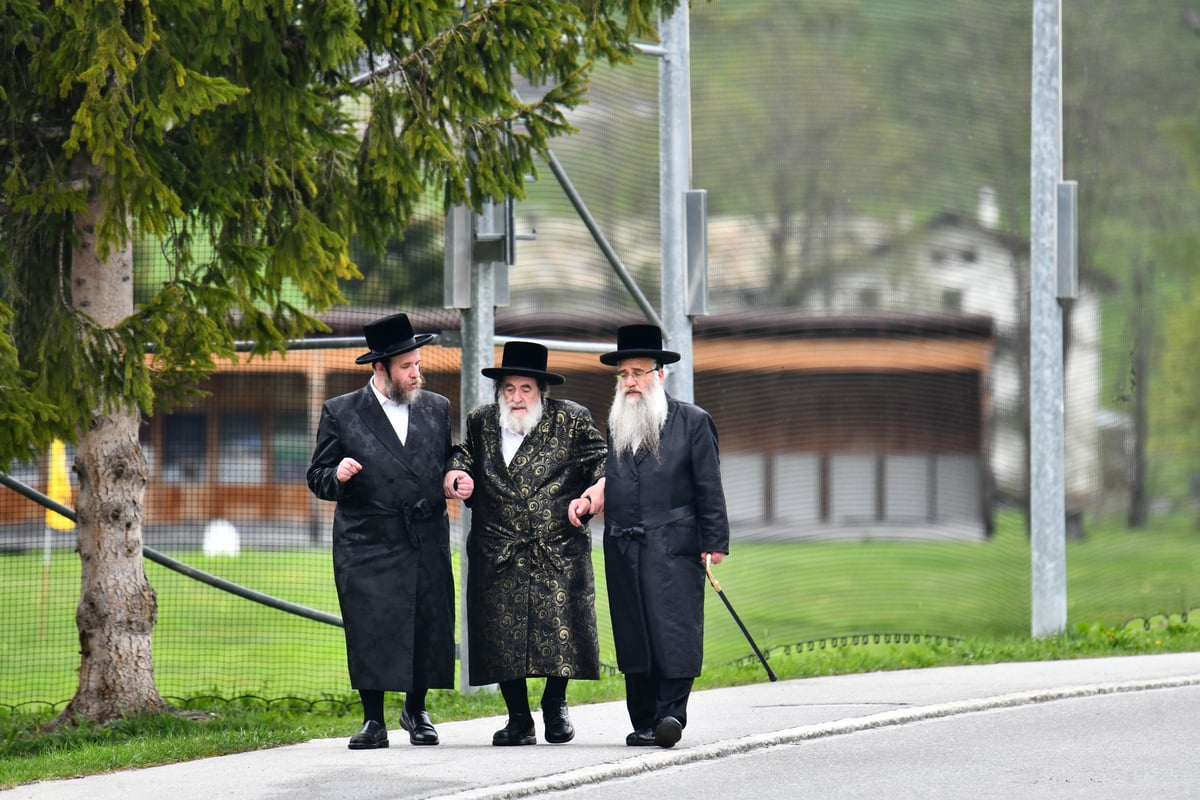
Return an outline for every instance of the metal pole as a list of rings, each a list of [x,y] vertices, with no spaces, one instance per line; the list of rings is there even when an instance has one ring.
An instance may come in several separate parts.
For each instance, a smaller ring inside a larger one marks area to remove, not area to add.
[[[1064,439],[1063,314],[1057,299],[1057,194],[1062,172],[1062,123],[1061,0],[1033,0],[1031,145],[1030,354],[1030,505],[1032,606],[1031,632],[1036,638],[1052,635],[1066,630],[1066,591]]]
[[[598,223],[553,152],[547,152],[547,162],[564,192],[610,265],[634,300],[650,322],[663,328],[663,323],[627,268],[601,230]]]
[[[477,260],[471,257],[469,296],[470,307],[461,310],[461,356],[460,431],[465,431],[466,417],[470,411],[492,399],[489,391],[490,383],[481,373],[481,369],[493,366],[494,359],[495,299],[495,280],[496,262]],[[460,629],[462,633],[459,643],[459,691],[463,694],[473,693],[477,687],[470,686],[468,673],[469,653],[467,632],[467,612],[466,593],[465,588],[460,592]],[[476,236],[486,236],[502,229],[497,216],[502,210],[489,203],[480,215],[475,216]],[[460,543],[460,585],[465,587],[468,577],[468,564],[465,542],[471,523],[471,510],[464,507],[462,517],[462,539]]]
[[[661,280],[663,328],[668,348],[681,354],[679,366],[668,370],[667,390],[678,399],[691,402],[694,398],[692,331],[687,311],[688,290],[686,248],[685,199],[691,180],[690,74],[690,37],[688,4],[682,2],[670,17],[660,21],[660,37],[665,53],[659,64],[660,126],[660,174]]]

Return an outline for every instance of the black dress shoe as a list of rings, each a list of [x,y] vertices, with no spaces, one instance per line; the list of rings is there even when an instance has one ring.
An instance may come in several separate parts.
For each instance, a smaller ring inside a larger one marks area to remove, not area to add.
[[[576,734],[568,715],[566,699],[543,703],[542,709],[544,722],[545,738],[548,743],[566,743],[571,741]]]
[[[355,750],[362,749],[377,749],[390,747],[386,728],[381,722],[374,720],[367,720],[361,730],[350,738],[348,745],[349,749]]]
[[[497,746],[520,746],[536,744],[536,734],[533,719],[530,714],[515,716],[510,716],[505,726],[494,734],[492,745]]]
[[[638,729],[627,735],[625,743],[629,746],[656,746],[654,730],[646,728],[644,729]]]
[[[400,721],[401,727],[409,733],[410,743],[414,745],[435,745],[439,744],[439,738],[427,712],[423,709],[412,716],[406,708],[401,711]]]
[[[671,748],[680,740],[682,733],[682,725],[679,720],[672,716],[664,716],[657,724],[654,733],[654,744],[660,747],[667,748]]]

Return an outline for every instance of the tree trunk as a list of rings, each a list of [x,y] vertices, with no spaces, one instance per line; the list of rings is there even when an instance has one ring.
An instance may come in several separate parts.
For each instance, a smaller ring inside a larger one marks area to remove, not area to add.
[[[151,635],[156,619],[156,597],[144,572],[143,541],[144,491],[149,470],[137,436],[141,417],[136,409],[120,408],[112,412],[98,410],[78,449],[75,466],[79,479],[78,514],[78,549],[82,564],[81,596],[76,614],[81,656],[77,693],[55,722],[104,722],[128,716],[163,711],[171,708],[158,694],[153,671]],[[131,245],[102,259],[97,250],[93,223],[100,210],[99,201],[94,200],[78,221],[76,248],[73,255],[71,284],[73,305],[104,327],[113,327],[133,311],[133,269]],[[128,358],[142,358],[141,353],[128,353]]]
[[[1133,277],[1133,307],[1132,314],[1133,340],[1131,356],[1131,379],[1133,383],[1133,433],[1129,507],[1127,521],[1128,527],[1137,529],[1145,526],[1149,518],[1149,500],[1147,492],[1147,473],[1146,452],[1148,433],[1148,384],[1150,359],[1154,333],[1152,311],[1147,307],[1152,295],[1153,263],[1145,267],[1135,266]]]

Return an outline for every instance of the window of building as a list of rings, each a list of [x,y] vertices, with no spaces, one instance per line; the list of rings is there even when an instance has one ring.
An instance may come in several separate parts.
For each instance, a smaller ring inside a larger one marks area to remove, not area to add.
[[[203,414],[187,413],[166,415],[163,419],[163,446],[161,476],[163,482],[173,484],[205,482],[208,477],[208,466],[206,446],[207,436],[207,420]]]
[[[313,445],[308,428],[308,414],[300,411],[279,412],[275,417],[271,443],[272,467],[272,475],[274,483],[304,483]]]
[[[264,481],[263,468],[263,414],[255,412],[227,412],[219,415],[218,426],[217,481],[222,484],[258,484]]]

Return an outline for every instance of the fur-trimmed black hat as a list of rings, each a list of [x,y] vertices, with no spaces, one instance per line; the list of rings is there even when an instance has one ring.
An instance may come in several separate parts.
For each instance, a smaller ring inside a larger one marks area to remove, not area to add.
[[[565,377],[546,371],[548,352],[546,347],[538,343],[523,341],[509,341],[504,346],[501,366],[481,369],[483,376],[498,380],[506,375],[515,375],[533,378],[551,385],[558,385],[565,382]]]
[[[658,326],[646,324],[636,324],[619,327],[617,334],[617,350],[600,355],[600,361],[606,365],[615,366],[622,360],[632,358],[652,358],[661,365],[677,362],[682,357],[678,353],[662,349],[662,332]]]
[[[372,363],[422,347],[435,339],[437,335],[428,333],[414,334],[411,324],[406,314],[398,313],[367,323],[363,328],[369,352],[358,357],[355,363],[360,364]]]

